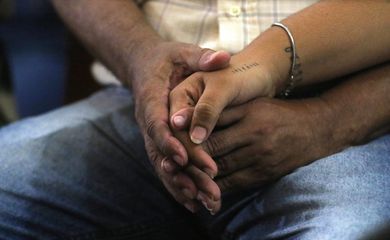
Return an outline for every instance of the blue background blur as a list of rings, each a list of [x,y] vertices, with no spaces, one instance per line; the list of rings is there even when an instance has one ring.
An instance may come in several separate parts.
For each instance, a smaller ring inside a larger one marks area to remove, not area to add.
[[[14,12],[9,19],[0,23],[0,40],[6,51],[6,55],[9,65],[14,94],[16,98],[17,110],[20,117],[24,117],[38,114],[52,109],[62,105],[64,101],[66,72],[67,72],[66,45],[66,32],[63,26],[55,14],[48,0],[14,0]]]

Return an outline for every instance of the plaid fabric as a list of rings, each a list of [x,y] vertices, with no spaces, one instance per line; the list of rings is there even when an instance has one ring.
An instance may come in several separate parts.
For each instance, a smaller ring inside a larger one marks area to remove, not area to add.
[[[225,50],[231,53],[235,53],[241,50],[263,31],[270,27],[271,24],[284,18],[318,1],[316,0],[134,0],[145,14],[145,16],[154,29],[164,38],[167,40],[183,42],[195,44],[199,46],[216,50]],[[95,64],[93,68],[93,74],[98,81],[104,84],[108,83],[117,85],[118,81],[111,81],[116,78],[100,64]]]
[[[274,22],[278,21],[318,1],[316,0],[191,0],[139,0],[137,1],[150,23],[159,33],[164,39],[196,44],[217,50],[222,49],[234,53],[239,51],[266,29]]]

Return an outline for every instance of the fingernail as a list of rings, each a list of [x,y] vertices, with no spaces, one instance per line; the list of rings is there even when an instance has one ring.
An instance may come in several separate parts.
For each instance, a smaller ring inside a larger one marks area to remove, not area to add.
[[[184,162],[182,158],[178,155],[175,155],[172,157],[174,161],[178,164],[182,166],[184,165]]]
[[[210,212],[212,212],[212,209],[208,206],[207,202],[203,201],[202,202],[203,206]]]
[[[200,202],[204,201],[208,201],[206,200],[208,199],[212,201],[216,201],[215,200],[214,196],[210,195],[210,196],[200,191],[199,191],[197,195],[197,200],[202,201]]]
[[[210,169],[206,168],[202,170],[212,179],[216,178],[215,177],[214,171]]]
[[[200,191],[199,191],[196,198],[197,198],[198,201],[202,202],[206,202],[207,198],[207,195]]]
[[[196,144],[201,144],[205,139],[207,134],[207,130],[206,129],[202,127],[196,126],[193,130],[190,137],[191,137],[192,142]]]
[[[185,188],[182,190],[183,195],[188,198],[191,199],[195,198],[194,197],[192,193],[189,189]]]
[[[177,168],[176,167],[173,163],[168,160],[167,161],[166,159],[162,161],[162,167],[166,172],[170,173],[175,172],[173,171]]]
[[[218,52],[214,52],[212,53],[207,55],[204,61],[205,64],[206,62],[206,64],[213,60],[213,58],[221,51],[216,51]]]
[[[195,212],[195,210],[192,204],[190,203],[185,203],[184,205],[186,209],[193,213]]]
[[[180,128],[183,127],[184,127],[185,123],[185,119],[184,117],[179,115],[180,116],[176,116],[173,118],[173,122],[175,126]]]
[[[208,51],[205,55],[203,55],[201,60],[203,63],[204,64],[208,63],[212,58],[211,59],[212,55],[216,52],[212,52]]]

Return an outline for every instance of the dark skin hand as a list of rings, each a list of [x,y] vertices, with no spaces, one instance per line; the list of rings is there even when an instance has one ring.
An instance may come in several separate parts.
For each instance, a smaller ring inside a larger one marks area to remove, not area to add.
[[[189,177],[174,178],[162,170],[170,167],[169,161],[163,161],[167,155],[181,165],[185,165],[187,161],[186,151],[180,142],[175,139],[168,127],[168,92],[186,75],[196,71],[208,71],[223,68],[228,64],[229,58],[226,53],[219,54],[210,61],[206,61],[208,52],[196,46],[180,43],[167,43],[147,24],[142,13],[133,1],[113,0],[52,0],[57,10],[68,25],[85,44],[90,51],[106,65],[121,80],[133,90],[135,98],[137,120],[144,135],[147,150],[157,172],[168,189],[180,203],[188,205],[185,199],[191,199],[197,195],[194,184]],[[329,69],[335,70],[332,76],[337,76],[358,69],[362,66],[366,66],[383,61],[387,53],[383,49],[382,45],[386,46],[387,40],[382,29],[386,29],[386,21],[382,16],[388,16],[386,6],[376,2],[351,2],[324,1],[324,4],[314,6],[306,15],[297,15],[286,22],[293,31],[298,43],[304,45],[305,49],[299,46],[301,60],[308,59],[305,63],[313,63],[304,69],[307,79],[316,80],[313,76],[324,76],[329,77]],[[261,61],[263,65],[273,62],[282,63],[278,69],[271,68],[283,79],[287,74],[290,66],[289,55],[282,52],[289,43],[285,33],[279,29],[272,29],[266,37],[259,39],[258,44],[253,44],[248,50],[252,59]],[[310,38],[306,41],[300,36],[305,36],[306,29],[311,29],[315,32],[319,30],[317,22],[323,25],[322,11],[327,17],[330,28],[325,28],[324,34],[310,34],[314,39]],[[216,165],[208,157],[208,161],[194,161],[197,167],[212,176],[216,174]],[[361,38],[362,31],[349,32],[349,38],[345,38],[345,29],[350,30],[348,23],[356,24],[367,30],[363,33],[368,38]],[[337,41],[329,42],[328,33],[335,34],[333,20],[345,23],[337,28],[336,37],[340,36]],[[190,189],[182,187],[180,191],[174,191],[173,182],[192,183]],[[359,45],[359,51],[343,51],[345,46],[349,47]],[[342,52],[343,60],[335,63],[332,57]],[[318,45],[326,46],[313,54],[310,50],[317,49]],[[198,184],[207,182],[204,174],[202,181],[192,180]],[[324,63],[331,63],[335,68],[324,67]],[[192,170],[193,176],[199,176],[201,172]],[[307,22],[312,24],[300,27],[300,22]],[[337,43],[338,47],[334,48],[327,43]],[[369,57],[364,53],[371,53],[375,60]],[[364,62],[355,55],[364,56]],[[214,192],[214,197],[218,200],[218,193]],[[376,4],[369,7],[363,4]],[[342,11],[333,11],[336,9],[345,9]],[[370,24],[376,27],[364,27]],[[317,44],[324,40],[326,44]],[[194,210],[190,203],[189,209]],[[349,16],[359,16],[357,19]],[[315,61],[317,57],[322,61]],[[353,66],[348,68],[345,64]],[[355,4],[352,9],[350,4]],[[344,10],[349,11],[346,15]]]
[[[169,167],[165,163],[168,158],[176,162],[179,166],[183,166],[187,164],[187,153],[182,145],[173,135],[168,125],[168,98],[170,91],[190,74],[196,71],[203,70],[210,70],[222,68],[228,64],[230,57],[226,52],[217,52],[207,49],[202,49],[196,46],[188,44],[171,42],[163,42],[158,44],[153,48],[139,57],[139,62],[142,67],[135,69],[133,73],[133,89],[135,100],[135,114],[137,121],[144,136],[145,144],[146,149],[151,162],[153,164],[157,174],[167,189],[178,202],[182,204],[191,211],[195,211],[196,203],[192,199],[191,190],[195,187],[194,183],[187,175],[183,175],[179,180],[188,184],[187,188],[179,189],[172,187],[174,181],[178,181],[168,172],[162,170]],[[215,175],[217,170],[215,163],[211,161],[199,162],[198,168],[204,169],[210,173]]]
[[[218,167],[218,176],[213,181],[210,177],[205,184],[212,186],[212,181],[217,184],[221,192],[234,191],[255,186],[260,186],[273,181],[299,167],[309,163],[328,152],[323,148],[312,147],[314,141],[316,146],[325,146],[327,141],[325,129],[317,128],[318,122],[323,120],[320,111],[327,111],[327,106],[319,100],[286,101],[269,98],[259,98],[245,104],[224,110],[220,117],[216,126],[221,129],[213,132],[205,143],[193,146],[188,139],[188,130],[176,133],[176,137],[183,142],[185,146],[193,151],[201,151],[197,148],[203,148],[212,156]],[[208,191],[210,197],[203,201],[203,205],[213,213],[218,211],[221,206],[221,199],[213,197]],[[208,190],[203,186],[198,186],[201,192]]]
[[[193,72],[200,71],[211,71],[229,66],[230,56],[227,52],[217,52],[194,45],[177,42],[168,42],[161,38],[157,32],[148,24],[139,8],[134,1],[114,0],[52,0],[54,6],[61,17],[91,52],[95,56],[108,67],[123,84],[129,86],[133,91],[135,102],[135,115],[145,140],[145,147],[159,177],[173,197],[193,211],[193,204],[187,202],[188,191],[172,188],[173,176],[164,171],[164,159],[171,158],[183,167],[187,162],[187,156],[185,148],[173,135],[168,126],[168,96],[171,89]],[[198,168],[207,170],[210,175],[215,175],[217,170],[214,162],[199,162]],[[193,181],[186,177],[184,181],[194,187]]]
[[[201,145],[197,145],[192,142],[188,136],[188,131],[174,131],[174,136],[181,141],[186,148],[189,160],[189,164],[183,169],[172,161],[167,160],[166,162],[172,165],[171,170],[168,174],[172,174],[174,179],[173,186],[177,189],[186,189],[187,193],[186,196],[188,197],[187,204],[190,204],[191,209],[195,211],[199,210],[199,202],[212,214],[214,214],[221,208],[221,190],[215,181],[213,181],[210,175],[198,168],[191,163],[194,161],[201,161],[214,162],[214,161]]]
[[[214,158],[218,166],[218,176],[214,179],[208,178],[199,189],[213,187],[212,182],[216,183],[222,192],[229,192],[270,183],[302,166],[309,164],[316,160],[340,151],[352,145],[357,145],[389,132],[390,128],[390,108],[388,104],[390,100],[390,64],[385,64],[350,77],[346,81],[318,97],[299,100],[285,100],[266,98],[260,98],[239,106],[227,109],[221,114],[217,123],[217,128],[201,146],[207,152]],[[172,122],[173,128],[186,130],[176,132],[176,136],[185,143],[185,147],[198,151],[199,145],[193,145],[189,144],[188,130],[189,122],[185,122],[185,127],[177,127]],[[221,204],[219,199],[214,199],[206,198],[205,203],[212,213],[218,212]],[[191,119],[192,109],[181,112],[187,115],[186,119]]]
[[[327,105],[318,99],[310,99],[294,101],[288,101],[266,98],[259,98],[241,106],[226,110],[221,116],[219,122],[220,127],[229,126],[226,130],[215,131],[204,145],[207,150],[216,160],[219,172],[216,181],[222,192],[233,191],[255,186],[261,186],[282,177],[295,169],[319,158],[341,150],[334,147],[328,147],[328,121],[325,117],[330,110]]]

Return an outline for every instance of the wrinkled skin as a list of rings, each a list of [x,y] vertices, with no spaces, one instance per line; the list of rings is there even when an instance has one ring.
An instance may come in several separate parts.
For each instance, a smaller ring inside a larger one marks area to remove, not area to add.
[[[320,158],[341,150],[341,144],[337,145],[338,141],[331,139],[332,118],[329,109],[321,99],[309,99],[293,101],[284,101],[276,99],[260,98],[240,106],[228,109],[221,115],[217,126],[222,127],[229,126],[227,128],[214,132],[203,145],[207,152],[216,160],[219,172],[216,181],[222,192],[228,192],[255,186],[261,186],[274,181],[300,167]]]
[[[196,145],[191,142],[188,133],[188,129],[192,115],[194,109],[188,108],[179,112],[188,120],[181,126],[174,126],[176,135],[184,144],[188,151],[206,151],[216,161],[218,168],[218,175],[214,180],[210,178],[203,181],[203,189],[215,189],[214,183],[218,186],[221,192],[230,192],[267,184],[291,172],[296,169],[324,156],[329,155],[340,150],[342,145],[338,145],[338,141],[330,138],[333,117],[327,104],[319,98],[285,101],[272,98],[259,98],[242,105],[226,109],[222,113],[216,125],[216,129],[202,145]],[[220,195],[216,194],[217,198],[212,195],[215,191],[204,190],[210,197],[201,203],[213,213],[219,212],[221,204]]]
[[[145,140],[145,146],[149,157],[158,175],[167,189],[178,202],[186,206],[189,210],[194,211],[197,205],[195,201],[188,197],[188,191],[173,186],[173,182],[184,182],[191,187],[192,192],[196,192],[195,183],[185,174],[178,180],[169,172],[163,171],[165,159],[172,159],[180,166],[185,166],[188,161],[186,150],[178,140],[173,136],[168,124],[168,98],[170,91],[190,74],[197,71],[210,71],[226,67],[229,63],[230,55],[225,52],[217,52],[213,55],[214,51],[207,49],[202,49],[194,45],[172,42],[161,42],[149,47],[146,52],[144,48],[137,57],[137,65],[130,74],[135,101],[135,116]],[[196,167],[200,169],[211,169],[212,174],[216,175],[216,166],[213,161],[199,163]]]

